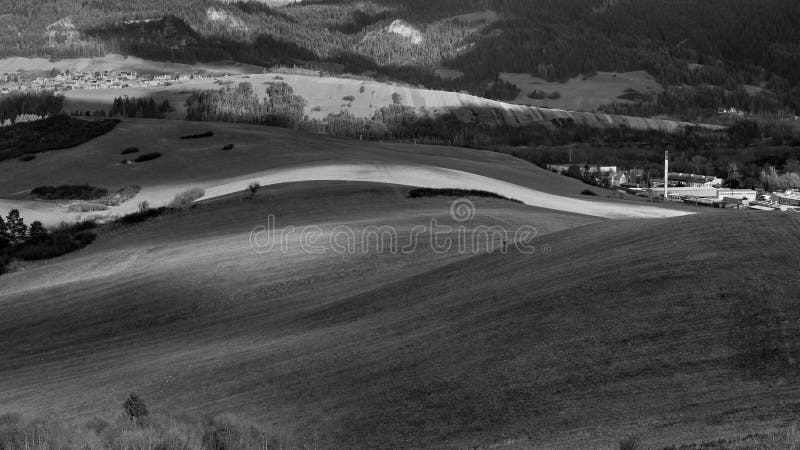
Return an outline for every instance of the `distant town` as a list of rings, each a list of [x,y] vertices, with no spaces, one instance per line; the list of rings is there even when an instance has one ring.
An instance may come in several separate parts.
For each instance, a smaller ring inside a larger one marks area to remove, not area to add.
[[[168,85],[174,82],[210,78],[209,76],[196,74],[183,74],[179,75],[165,74],[141,74],[129,71],[87,71],[76,73],[71,73],[67,71],[63,73],[53,70],[48,75],[28,76],[24,74],[12,73],[3,73],[0,77],[0,94],[4,95],[16,92],[21,92],[50,90],[60,94],[70,90],[101,89],[111,89],[145,87]]]

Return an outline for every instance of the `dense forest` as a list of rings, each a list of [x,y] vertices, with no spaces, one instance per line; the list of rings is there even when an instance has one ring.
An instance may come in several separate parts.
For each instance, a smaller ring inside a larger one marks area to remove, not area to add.
[[[375,0],[369,1],[335,0],[303,1],[275,9],[253,1],[176,0],[168,2],[152,0],[34,0],[30,1],[0,0],[0,55],[34,55],[50,57],[83,56],[117,52],[149,58],[185,62],[230,59],[266,66],[277,64],[304,65],[398,79],[439,89],[465,90],[495,98],[509,98],[514,90],[497,82],[499,72],[528,73],[554,81],[599,71],[646,70],[665,86],[676,87],[652,99],[640,99],[632,105],[609,105],[607,109],[640,115],[665,114],[689,115],[709,112],[708,106],[734,106],[756,113],[794,114],[800,111],[800,3],[792,0],[616,0]],[[419,38],[388,32],[386,27],[401,18]],[[451,79],[438,78],[433,71],[441,67],[458,69],[465,75]]]
[[[60,95],[55,95],[51,92],[42,92],[40,93],[17,93],[6,95],[0,97],[0,123],[7,121],[13,122],[18,116],[25,115],[48,116],[61,113],[64,97]]]
[[[34,157],[36,153],[52,150],[59,150],[73,147],[109,132],[120,122],[116,119],[94,120],[95,121],[82,120],[59,114],[40,120],[23,123],[16,123],[10,126],[0,128],[0,161],[18,157]]]

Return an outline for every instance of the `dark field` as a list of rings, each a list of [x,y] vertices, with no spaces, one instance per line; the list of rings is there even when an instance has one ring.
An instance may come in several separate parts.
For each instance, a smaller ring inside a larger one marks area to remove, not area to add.
[[[790,423],[797,416],[795,405],[800,311],[795,306],[800,216],[719,211],[666,220],[599,221],[490,199],[476,199],[477,223],[533,223],[541,230],[535,254],[434,255],[424,250],[409,256],[369,252],[350,255],[254,255],[247,246],[248,230],[273,212],[281,226],[319,223],[380,224],[389,219],[403,231],[418,221],[447,214],[447,198],[404,199],[391,188],[368,188],[352,183],[336,184],[315,200],[298,203],[316,183],[263,190],[253,200],[230,198],[102,236],[90,247],[53,264],[5,276],[0,291],[0,326],[10,350],[0,354],[0,399],[7,409],[34,414],[71,411],[71,420],[82,424],[96,414],[113,418],[130,390],[141,392],[155,412],[215,415],[235,411],[272,430],[283,430],[295,444],[331,448],[504,446],[617,447],[622,438],[635,437],[647,448],[741,436]]]

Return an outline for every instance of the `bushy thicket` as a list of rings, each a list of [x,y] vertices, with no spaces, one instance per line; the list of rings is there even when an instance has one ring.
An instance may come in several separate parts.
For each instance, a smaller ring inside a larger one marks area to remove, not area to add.
[[[117,219],[116,222],[123,225],[130,225],[143,222],[153,218],[158,217],[172,210],[171,208],[166,207],[150,208],[146,206],[136,212],[128,214]]]
[[[192,189],[178,193],[170,203],[169,206],[173,208],[180,209],[184,209],[192,206],[193,202],[198,199],[202,197],[205,193],[204,189],[198,188],[192,188]]]
[[[439,189],[435,188],[418,188],[409,190],[407,197],[412,198],[437,197],[476,197],[493,198],[507,200],[517,203],[523,203],[518,200],[506,197],[496,193],[480,190],[473,190],[459,189],[443,188]]]
[[[0,161],[28,154],[73,147],[111,131],[120,121],[116,119],[89,121],[82,120],[63,115],[56,115],[39,121],[16,124],[7,127],[0,128]]]

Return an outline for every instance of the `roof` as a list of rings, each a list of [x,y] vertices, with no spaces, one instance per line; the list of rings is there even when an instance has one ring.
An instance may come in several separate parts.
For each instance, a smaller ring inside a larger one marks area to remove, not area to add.
[[[797,200],[800,201],[800,192],[794,191],[788,191],[781,193],[780,191],[774,194],[780,198],[785,198],[793,200]]]
[[[701,182],[711,182],[717,179],[716,177],[712,176],[708,176],[692,174],[678,173],[669,173],[668,178],[672,179],[681,180]]]

